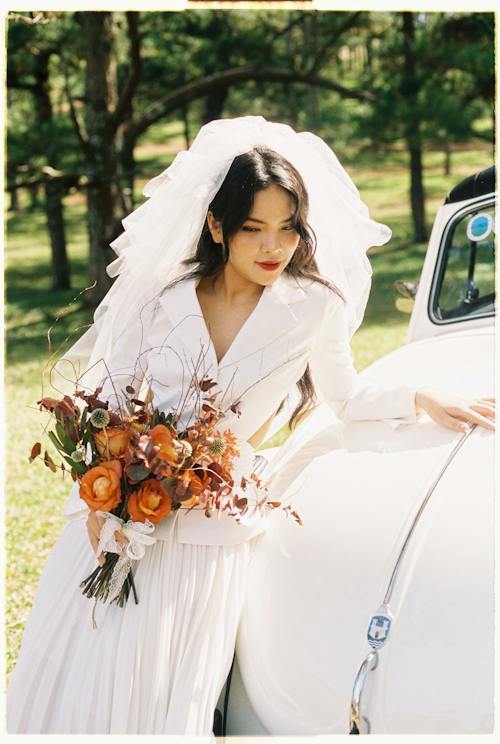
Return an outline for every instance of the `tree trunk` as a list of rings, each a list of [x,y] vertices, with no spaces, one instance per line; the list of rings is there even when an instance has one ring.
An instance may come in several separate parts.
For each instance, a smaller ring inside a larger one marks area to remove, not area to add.
[[[121,192],[120,197],[122,213],[127,214],[133,210],[135,206],[134,188],[135,184],[136,164],[134,154],[136,143],[136,138],[128,136],[124,134],[119,154],[121,186]]]
[[[112,58],[113,31],[112,26],[112,13],[101,11],[80,13],[83,31],[86,67],[86,128],[88,135],[88,145],[86,151],[86,174],[89,180],[87,192],[87,223],[89,239],[89,284],[96,283],[89,297],[93,305],[99,304],[111,286],[112,281],[106,272],[107,264],[116,257],[109,244],[114,239],[118,220],[117,160],[115,139],[116,129],[112,126],[110,115],[117,103],[116,76]]]
[[[419,84],[416,74],[416,63],[414,51],[414,14],[410,12],[403,12],[403,37],[404,71],[401,88],[401,92],[406,100],[406,113],[404,125],[405,131],[405,139],[410,158],[410,198],[414,231],[414,237],[417,242],[425,242],[428,238],[425,215],[425,197],[424,193],[420,120],[420,115],[416,101],[419,89]]]
[[[317,16],[315,12],[311,12],[305,19],[304,30],[304,69],[308,69],[311,61],[315,59],[317,53],[318,41]],[[320,125],[320,114],[318,89],[314,86],[310,86],[308,90],[308,101],[307,124],[308,128],[314,131],[318,129]]]
[[[61,184],[59,180],[47,178],[45,182],[45,207],[47,222],[47,226],[50,238],[52,265],[52,290],[64,290],[70,288],[70,270],[66,247],[65,232]]]
[[[410,155],[411,186],[410,191],[411,204],[415,237],[416,242],[427,242],[428,236],[425,219],[425,200],[423,184],[422,150],[420,144],[414,148],[409,142],[408,144]]]
[[[225,87],[220,88],[215,90],[208,96],[205,99],[203,118],[203,124],[204,124],[217,119],[222,118],[225,104],[229,90]]]
[[[45,202],[45,215],[51,250],[52,278],[52,290],[67,289],[71,288],[70,268],[67,253],[64,218],[63,197],[64,191],[60,181],[47,178],[44,184]],[[58,144],[52,128],[53,116],[52,105],[49,88],[49,68],[50,52],[46,52],[34,57],[35,63],[35,75],[36,83],[32,88],[39,127],[40,145],[40,151],[45,153],[47,165],[54,170],[58,170],[59,164]],[[32,200],[35,195],[35,200],[32,205],[36,204],[36,191],[32,193]]]
[[[185,144],[185,149],[189,149],[191,143],[190,139],[189,118],[189,105],[185,105],[181,107],[181,113],[183,124]]]
[[[295,87],[289,83],[285,83],[284,88],[285,97],[288,101],[289,121],[293,128],[298,129],[298,105]],[[293,30],[291,25],[292,19],[292,11],[290,11],[288,15],[288,19],[290,26],[286,36],[286,53],[287,53],[289,69],[294,69],[294,53]]]
[[[451,150],[450,145],[448,140],[446,138],[444,146],[444,173],[447,177],[451,172]]]
[[[19,207],[18,190],[15,186],[9,186],[8,190],[10,197],[9,211],[11,211],[15,213],[19,211]]]
[[[39,200],[39,188],[38,184],[34,184],[28,187],[29,199],[28,211],[31,212],[35,211],[40,207]]]

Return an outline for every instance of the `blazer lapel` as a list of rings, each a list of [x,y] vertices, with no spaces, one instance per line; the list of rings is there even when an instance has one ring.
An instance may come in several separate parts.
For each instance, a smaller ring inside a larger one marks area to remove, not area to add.
[[[265,287],[258,304],[241,328],[220,364],[219,371],[221,373],[237,364],[243,363],[246,358],[254,356],[260,350],[267,352],[272,346],[276,339],[289,332],[297,323],[300,317],[298,307],[298,303],[307,297],[305,290],[292,278],[282,273],[273,284]]]
[[[257,305],[238,332],[231,345],[219,364],[196,295],[197,278],[190,278],[180,282],[163,293],[159,298],[159,302],[169,319],[175,336],[181,340],[193,359],[199,358],[201,352],[206,353],[206,364],[211,370],[213,378],[222,386],[230,380],[237,364],[241,364],[244,372],[246,358],[254,372],[255,355],[259,352],[271,357],[273,343],[296,325],[300,317],[300,302],[306,298],[307,294],[296,279],[282,273],[273,284],[265,287]]]

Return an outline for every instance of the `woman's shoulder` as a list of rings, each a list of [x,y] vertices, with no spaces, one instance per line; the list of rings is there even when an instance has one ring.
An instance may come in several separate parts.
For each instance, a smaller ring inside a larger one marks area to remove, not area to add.
[[[326,313],[344,303],[340,293],[331,283],[327,284],[312,277],[293,277],[289,276],[286,281],[295,283],[295,285],[300,287],[306,294],[309,305],[318,312]]]

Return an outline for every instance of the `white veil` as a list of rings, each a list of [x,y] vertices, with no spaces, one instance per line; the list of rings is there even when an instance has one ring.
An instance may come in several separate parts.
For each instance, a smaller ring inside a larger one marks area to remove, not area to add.
[[[124,232],[110,244],[118,257],[107,266],[107,273],[116,280],[94,313],[93,324],[61,357],[53,369],[64,379],[59,388],[72,381],[68,389],[74,390],[76,376],[81,387],[93,390],[105,374],[100,362],[110,358],[119,339],[145,306],[173,279],[187,270],[180,262],[193,255],[204,224],[209,204],[219,189],[234,158],[258,145],[266,145],[281,154],[295,166],[303,178],[310,200],[308,221],[317,236],[316,257],[320,273],[334,282],[347,298],[346,310],[351,337],[362,321],[370,289],[372,269],[366,253],[369,246],[386,244],[392,233],[387,226],[372,220],[358,190],[332,150],[322,139],[310,132],[296,132],[287,124],[270,122],[261,116],[243,116],[235,118],[215,120],[201,127],[189,150],[181,151],[167,169],[147,183],[142,193],[149,198],[122,221]]]

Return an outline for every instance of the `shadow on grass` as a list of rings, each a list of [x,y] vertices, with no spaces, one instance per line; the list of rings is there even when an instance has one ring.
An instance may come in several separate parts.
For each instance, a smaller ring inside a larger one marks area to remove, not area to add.
[[[86,285],[81,281],[86,271],[86,263],[82,260],[73,259],[72,264],[72,277],[75,287],[68,290],[55,291],[50,289],[51,277],[50,267],[45,262],[28,266],[18,264],[6,272],[6,310],[5,314],[6,336],[6,361],[10,365],[32,361],[44,361],[68,335],[73,333],[72,340],[63,344],[66,350],[85,330],[80,327],[92,322],[93,312],[79,295]],[[51,327],[51,349],[49,349],[47,333]]]

